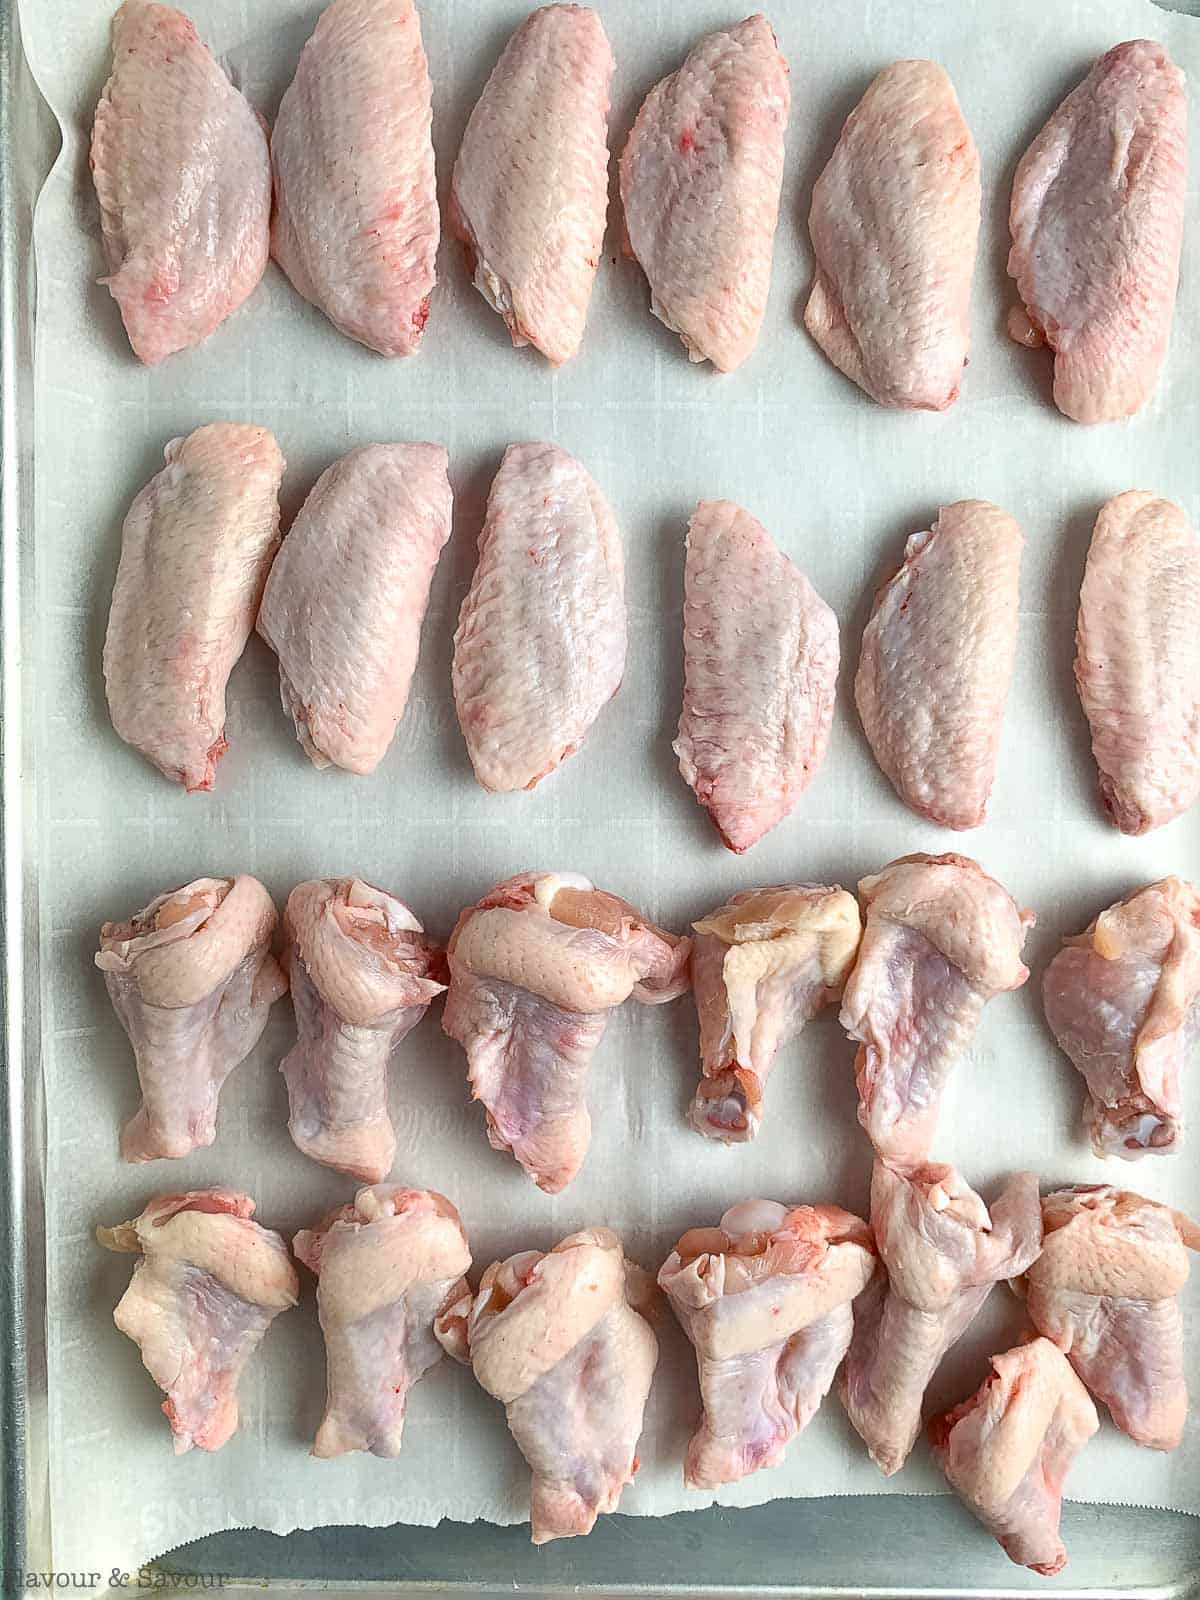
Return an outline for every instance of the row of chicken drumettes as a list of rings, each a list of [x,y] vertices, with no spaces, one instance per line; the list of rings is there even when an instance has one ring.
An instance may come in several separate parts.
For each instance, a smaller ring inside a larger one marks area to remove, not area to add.
[[[347,336],[388,357],[414,354],[430,313],[440,229],[432,137],[432,86],[414,0],[332,0],[305,45],[271,131],[234,87],[182,12],[131,0],[114,17],[112,71],[95,113],[91,157],[113,294],[136,355],[149,364],[204,340],[253,293],[272,254],[297,291]],[[1020,298],[1008,325],[1019,342],[1055,348],[1055,403],[1085,423],[1132,415],[1151,395],[1165,357],[1176,295],[1186,190],[1186,100],[1183,76],[1161,45],[1136,39],[1110,49],[1055,111],[1018,166],[1012,190],[1010,270]],[[970,342],[970,301],[981,216],[981,160],[947,72],[932,60],[901,60],[880,71],[851,115],[813,192],[809,223],[816,268],[803,321],[829,360],[881,405],[942,410],[955,401]],[[766,16],[756,15],[698,39],[682,63],[647,93],[618,162],[625,245],[647,275],[653,312],[681,338],[690,358],[729,372],[753,353],[768,302],[790,107],[789,70]],[[519,344],[532,344],[556,366],[579,350],[604,241],[608,195],[608,111],[615,60],[599,14],[583,5],[549,5],[531,12],[508,42],[471,113],[454,166],[446,221],[463,242],[476,285]],[[1093,153],[1116,143],[1127,156],[1118,185]],[[195,196],[220,193],[216,213]]]
[[[471,1093],[486,1107],[488,1137],[550,1194],[566,1188],[585,1162],[590,1134],[585,1078],[612,1009],[626,1001],[669,1002],[691,987],[698,1013],[702,1076],[690,1113],[698,1133],[730,1142],[754,1137],[775,1055],[821,1007],[841,999],[841,1023],[856,1042],[859,1118],[876,1150],[869,1222],[834,1205],[748,1200],[680,1238],[657,1279],[697,1354],[703,1413],[683,1464],[687,1484],[709,1490],[776,1463],[833,1386],[882,1472],[897,1472],[918,1440],[927,1384],[999,1280],[1020,1280],[1035,1337],[993,1358],[994,1376],[927,1431],[951,1483],[1017,1562],[1051,1574],[1067,1559],[1058,1533],[1061,1484],[1073,1457],[1099,1425],[1089,1389],[1136,1442],[1168,1451],[1180,1443],[1188,1407],[1178,1294],[1200,1227],[1167,1207],[1108,1185],[1065,1188],[1041,1198],[1034,1174],[1015,1175],[990,1208],[955,1169],[930,1158],[941,1091],[989,999],[1026,981],[1021,948],[1033,917],[973,860],[953,854],[904,856],[848,891],[802,883],[744,891],[676,937],[579,875],[530,872],[505,881],[460,916],[444,953],[401,900],[358,879],[309,880],[288,895],[281,967],[270,952],[278,915],[257,879],[198,879],[103,930],[97,962],[135,1050],[144,1103],[121,1134],[126,1161],[179,1157],[214,1141],[218,1088],[261,1035],[270,1005],[291,987],[299,1038],[284,1060],[293,1141],[309,1157],[369,1185],[293,1245],[316,1275],[329,1393],[313,1453],[399,1452],[408,1388],[447,1349],[500,1401],[532,1470],[531,1517],[535,1542],[587,1532],[631,1477],[657,1353],[654,1284],[605,1225],[489,1265],[472,1291],[469,1242],[451,1201],[389,1180],[397,1145],[388,1113],[388,1065],[437,992],[447,991],[442,1027],[465,1049]],[[156,1197],[134,1222],[101,1233],[102,1243],[142,1255],[115,1315],[162,1389],[177,1448],[219,1448],[236,1428],[238,1372],[276,1314],[297,1301],[298,1279],[283,1239],[253,1221],[250,1197],[219,1189]],[[1089,1087],[1088,1123],[1097,1152],[1124,1157],[1170,1153],[1180,1136],[1179,1074],[1187,1016],[1200,990],[1200,894],[1170,878],[1107,908],[1052,960],[1044,982],[1047,1020]],[[589,1428],[559,1437],[546,1423],[598,1384]],[[199,1331],[221,1343],[222,1360],[192,1365]],[[177,1293],[186,1271],[213,1279],[211,1298]],[[213,1303],[222,1309],[211,1330],[190,1326]]]

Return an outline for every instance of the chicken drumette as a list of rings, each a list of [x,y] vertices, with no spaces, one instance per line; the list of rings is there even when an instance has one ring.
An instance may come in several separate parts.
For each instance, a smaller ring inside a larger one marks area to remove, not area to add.
[[[696,1351],[703,1408],[701,1423],[688,1445],[683,1477],[688,1487],[712,1489],[780,1461],[789,1442],[808,1424],[830,1387],[850,1342],[853,1329],[852,1301],[870,1279],[876,1260],[870,1230],[861,1219],[832,1205],[786,1207],[770,1200],[751,1200],[727,1210],[718,1228],[697,1228],[685,1233],[659,1272],[659,1282]]]

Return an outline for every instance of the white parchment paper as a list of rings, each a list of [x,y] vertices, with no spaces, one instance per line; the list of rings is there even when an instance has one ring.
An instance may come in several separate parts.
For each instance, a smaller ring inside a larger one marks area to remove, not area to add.
[[[243,1428],[221,1453],[174,1459],[158,1392],[110,1318],[131,1264],[96,1248],[92,1228],[134,1216],[154,1192],[225,1182],[253,1193],[261,1220],[290,1234],[351,1194],[353,1185],[304,1159],[289,1143],[279,1061],[291,1039],[290,1006],[279,1004],[260,1046],[224,1089],[217,1144],[179,1163],[127,1168],[117,1160],[117,1131],[138,1098],[131,1055],[91,961],[98,924],[197,874],[258,873],[278,900],[306,876],[356,873],[398,892],[439,936],[493,882],[528,865],[582,871],[678,929],[740,887],[800,878],[847,883],[912,849],[965,848],[1038,913],[1026,989],[994,1002],[946,1097],[939,1148],[989,1197],[1004,1173],[1030,1165],[1049,1183],[1111,1178],[1200,1214],[1200,1073],[1187,1086],[1193,1133],[1183,1155],[1132,1167],[1095,1161],[1080,1137],[1081,1085],[1041,1020],[1038,981],[1057,940],[1135,884],[1199,867],[1200,814],[1133,841],[1102,822],[1070,669],[1078,585],[1095,510],[1113,492],[1147,486],[1200,513],[1199,110],[1193,116],[1188,250],[1169,366],[1154,403],[1130,424],[1088,429],[1061,418],[1048,403],[1050,361],[1006,340],[1005,215],[1013,165],[1044,119],[1096,56],[1121,38],[1157,36],[1200,86],[1200,24],[1133,0],[775,0],[770,12],[792,69],[793,113],[771,303],[758,354],[732,377],[688,365],[679,342],[648,315],[645,283],[609,238],[581,356],[556,375],[531,351],[514,351],[447,240],[421,354],[389,363],[341,337],[272,268],[248,305],[203,346],[148,372],[132,360],[102,273],[86,134],[109,63],[109,0],[22,0],[24,43],[66,142],[37,210],[36,764],[46,1102],[52,1502],[56,1566],[109,1571],[223,1527],[523,1519],[528,1476],[496,1405],[448,1361],[414,1391],[402,1458],[315,1461],[307,1453],[322,1407],[324,1358],[312,1294],[276,1323],[243,1380]],[[285,517],[332,458],[366,440],[435,439],[450,449],[456,532],[437,571],[412,704],[389,756],[371,779],[311,769],[280,710],[272,658],[254,640],[231,682],[228,753],[212,795],[185,797],[115,739],[105,714],[99,656],[125,509],[172,437],[218,417],[268,424],[286,452]],[[398,1177],[452,1195],[468,1224],[477,1266],[600,1220],[623,1230],[630,1254],[656,1268],[680,1231],[753,1194],[866,1206],[870,1151],[855,1124],[851,1049],[830,1014],[811,1026],[776,1071],[758,1144],[728,1150],[699,1140],[682,1122],[696,1071],[695,1019],[687,1002],[615,1015],[592,1070],[595,1137],[583,1176],[552,1200],[485,1143],[482,1111],[468,1105],[462,1056],[431,1015],[408,1040],[394,1082]],[[810,268],[805,220],[810,190],[844,117],[880,66],[914,54],[936,57],[949,69],[983,154],[985,202],[970,365],[959,402],[943,416],[883,412],[829,367],[798,324]],[[450,642],[491,475],[507,442],[551,438],[583,459],[612,500],[627,550],[631,645],[626,682],[582,753],[531,795],[490,797],[474,786],[449,697]],[[843,625],[844,683],[829,759],[795,814],[742,861],[724,852],[679,777],[669,748],[679,704],[683,528],[699,496],[736,498],[758,515],[836,609]],[[908,815],[875,769],[854,717],[848,686],[873,585],[944,501],[993,498],[1027,531],[1019,660],[987,826],[955,838]],[[435,88],[438,171],[445,182],[469,108],[524,7],[520,0],[426,0],[422,19]],[[741,15],[731,0],[597,0],[617,57],[611,144],[617,150],[642,96],[702,32]],[[254,103],[270,118],[320,7],[314,0],[191,0],[191,15]],[[922,1446],[896,1479],[880,1478],[832,1398],[782,1465],[722,1492],[727,1504],[815,1494],[942,1490]],[[680,1461],[698,1407],[691,1353],[666,1314],[638,1476],[621,1509],[651,1516],[710,1501],[681,1487]],[[1074,1497],[1200,1510],[1200,1415],[1173,1456],[1138,1449],[1106,1423],[1071,1476]],[[958,1400],[1023,1327],[1019,1303],[1001,1288],[936,1381],[933,1402]],[[1200,1271],[1186,1293],[1190,1367],[1200,1390]]]

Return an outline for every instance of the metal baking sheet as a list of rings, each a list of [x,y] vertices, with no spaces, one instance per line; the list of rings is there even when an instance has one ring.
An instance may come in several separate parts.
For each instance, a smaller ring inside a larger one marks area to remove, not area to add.
[[[999,1594],[1038,1588],[1070,1593],[1200,1592],[1200,1522],[1180,1515],[1121,1507],[1069,1506],[1065,1526],[1073,1561],[1061,1579],[1048,1582],[1013,1569],[949,1498],[849,1497],[781,1502],[737,1513],[719,1508],[658,1519],[610,1518],[588,1541],[532,1552],[521,1529],[444,1523],[440,1528],[329,1528],[277,1538],[252,1531],[229,1531],[172,1552],[163,1568],[257,1586],[266,1578],[289,1588],[312,1583],[435,1588],[690,1592]],[[3,1113],[8,1160],[3,1217],[6,1247],[4,1386],[5,1527],[28,1529],[27,1562],[6,1544],[5,1573],[53,1561],[45,1496],[46,1437],[41,1145],[46,1135],[40,1097],[42,1036],[38,990],[47,933],[52,927],[35,869],[46,843],[40,830],[55,808],[37,809],[34,784],[49,771],[44,697],[64,691],[36,669],[49,653],[34,631],[48,620],[32,606],[32,534],[51,531],[51,519],[34,521],[32,499],[33,333],[28,244],[31,203],[57,140],[25,70],[17,38],[14,0],[3,7],[4,138],[4,746],[7,1095]],[[706,404],[681,387],[647,403],[657,446],[664,416],[679,421]],[[554,382],[548,396],[528,402],[552,431],[584,403]],[[914,835],[898,812],[889,817],[894,846],[874,845],[890,831],[876,826],[872,845],[879,860],[912,844]],[[678,355],[664,337],[654,360],[655,381],[671,386]],[[737,408],[756,410],[760,427],[772,401],[761,378]],[[80,608],[68,596],[61,610],[63,646],[72,647]],[[644,316],[640,286],[625,289],[612,314]],[[356,399],[348,384],[343,405],[348,443],[356,421]],[[477,84],[495,49],[471,63],[466,79]],[[146,426],[147,464],[165,429]],[[754,859],[737,865],[736,882],[752,881]],[[663,786],[677,782],[664,759],[655,774]],[[569,818],[556,806],[552,822],[570,838]],[[695,869],[714,866],[711,852],[698,848]],[[793,52],[793,92],[804,92]],[[462,389],[447,404],[470,404]],[[726,861],[719,883],[733,881]],[[677,601],[663,602],[669,622]],[[471,486],[476,500],[487,478]]]

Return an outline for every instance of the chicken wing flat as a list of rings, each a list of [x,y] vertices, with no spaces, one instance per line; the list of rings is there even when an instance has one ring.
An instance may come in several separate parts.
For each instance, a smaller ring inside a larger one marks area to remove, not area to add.
[[[1183,75],[1160,44],[1134,39],[1109,50],[1057,109],[1022,158],[1015,175],[1010,210],[1012,245],[1008,266],[1023,304],[1010,315],[1009,330],[1023,344],[1047,343],[1054,352],[1054,400],[1064,414],[1083,423],[1127,418],[1143,407],[1154,392],[1167,351],[1176,297],[1186,197],[1186,93]]]

